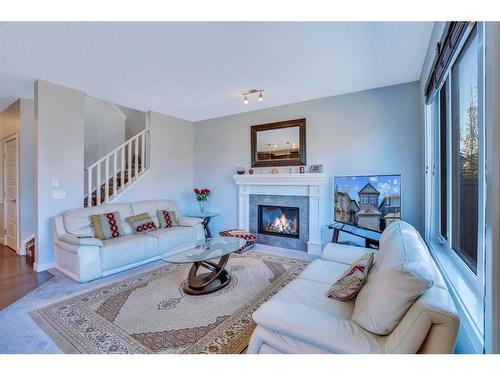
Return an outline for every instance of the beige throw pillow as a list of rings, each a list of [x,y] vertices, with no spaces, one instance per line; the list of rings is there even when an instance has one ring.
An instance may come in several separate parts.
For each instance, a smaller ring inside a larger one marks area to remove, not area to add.
[[[349,300],[355,298],[358,293],[361,289],[367,277],[370,268],[373,262],[373,253],[369,253],[362,256],[354,263],[350,266],[340,279],[335,282],[330,288],[327,293],[327,296],[341,301]]]

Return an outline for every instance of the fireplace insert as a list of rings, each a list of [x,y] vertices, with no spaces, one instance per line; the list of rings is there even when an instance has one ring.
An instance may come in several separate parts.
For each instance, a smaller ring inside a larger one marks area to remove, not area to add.
[[[299,207],[272,206],[268,205],[258,205],[258,229],[259,233],[263,234],[295,238],[299,238]]]

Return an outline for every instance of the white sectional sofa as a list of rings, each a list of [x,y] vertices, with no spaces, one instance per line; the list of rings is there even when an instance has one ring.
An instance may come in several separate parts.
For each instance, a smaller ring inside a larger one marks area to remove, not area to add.
[[[154,200],[137,202],[126,204],[112,204],[95,207],[74,209],[54,218],[54,238],[57,269],[77,281],[86,282],[113,274],[157,260],[164,254],[170,251],[181,251],[193,246],[197,240],[204,240],[204,232],[201,218],[178,217],[180,226],[157,230],[144,234],[133,234],[129,224],[124,220],[130,216],[147,212],[159,228],[156,210],[178,211],[175,202],[171,200]],[[121,224],[126,235],[104,241],[94,238],[89,216],[93,214],[99,214],[116,211],[120,212]]]
[[[416,230],[407,223],[395,221],[382,234],[379,251],[375,253],[374,263],[363,288],[368,288],[361,297],[362,290],[355,301],[342,302],[325,296],[329,287],[338,280],[348,267],[369,250],[364,248],[332,243],[327,245],[320,258],[311,262],[301,274],[255,312],[252,317],[257,324],[246,353],[449,353],[453,352],[458,331],[459,323],[454,304],[444,282],[428,252],[425,244]],[[392,271],[396,277],[411,277],[416,272],[425,272],[432,280],[432,286],[413,302],[409,302],[409,309],[400,317],[396,316],[394,330],[383,335],[372,333],[354,321],[353,313],[357,304],[368,296],[374,297],[369,305],[365,303],[361,312],[368,320],[383,321],[390,317],[401,293],[409,290],[403,281],[399,283],[391,282],[395,278],[386,278],[384,282],[373,287],[377,277],[386,276]],[[403,262],[388,258],[389,254]]]

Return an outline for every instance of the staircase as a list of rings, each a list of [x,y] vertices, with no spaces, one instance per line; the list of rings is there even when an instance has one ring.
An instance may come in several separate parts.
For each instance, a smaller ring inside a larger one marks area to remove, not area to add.
[[[144,174],[149,170],[148,160],[149,144],[149,129],[145,129],[85,169],[85,174],[86,184],[84,200],[84,207],[100,206],[101,204],[110,203],[130,187]]]

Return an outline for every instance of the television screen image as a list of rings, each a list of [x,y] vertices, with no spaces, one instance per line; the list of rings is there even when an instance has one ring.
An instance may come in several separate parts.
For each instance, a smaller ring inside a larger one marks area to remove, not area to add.
[[[392,222],[401,218],[401,175],[376,175],[372,176],[342,176],[334,177],[334,221],[344,223],[371,230],[382,231]]]

